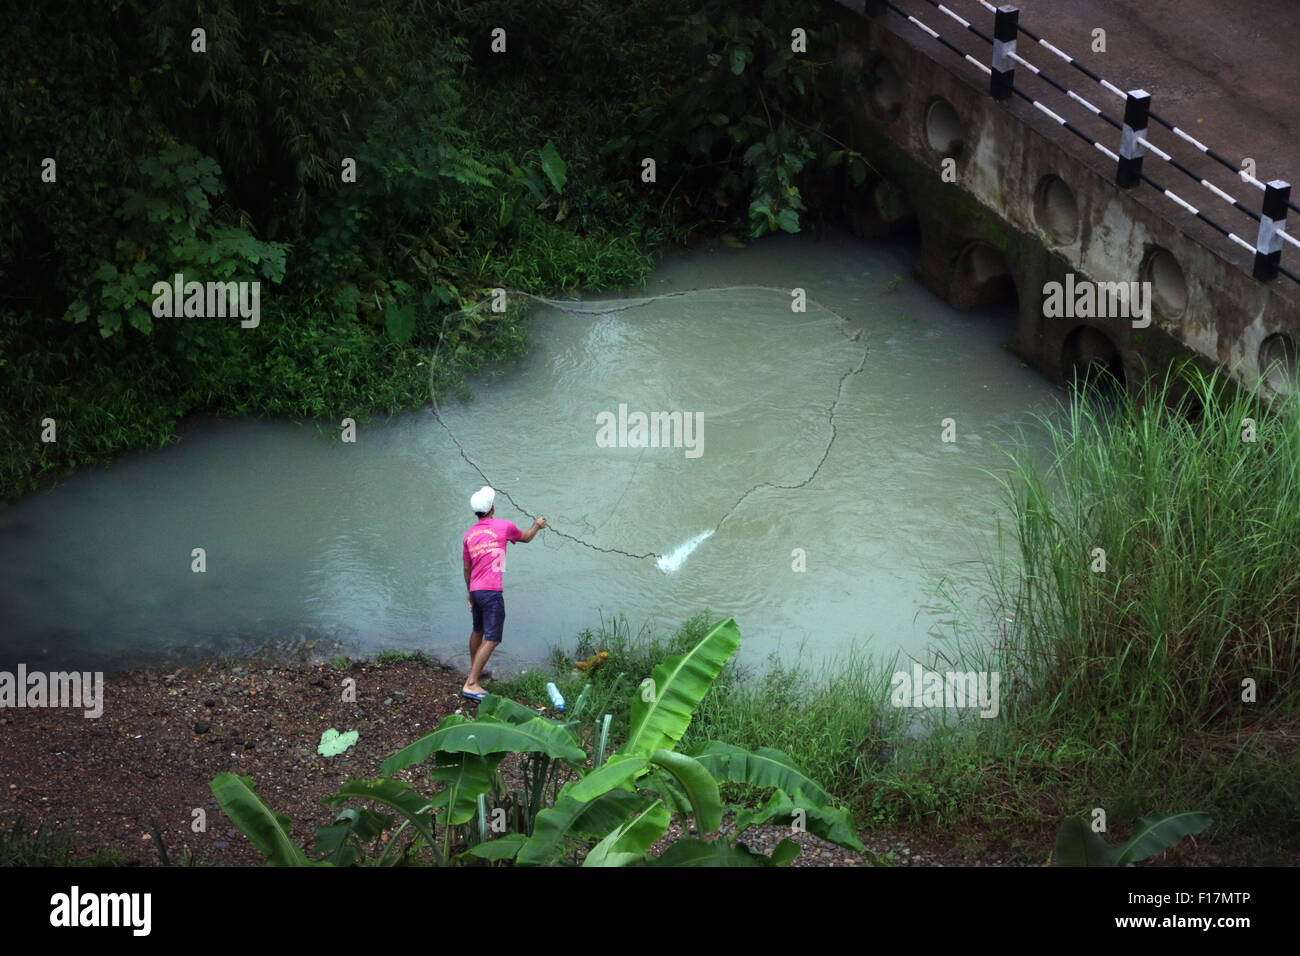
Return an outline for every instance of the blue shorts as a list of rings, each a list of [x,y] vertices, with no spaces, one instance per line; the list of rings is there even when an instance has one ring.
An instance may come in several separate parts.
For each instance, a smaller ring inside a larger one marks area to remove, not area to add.
[[[472,606],[472,632],[483,634],[483,640],[494,642],[501,642],[505,615],[503,591],[487,590],[477,590],[469,592]]]

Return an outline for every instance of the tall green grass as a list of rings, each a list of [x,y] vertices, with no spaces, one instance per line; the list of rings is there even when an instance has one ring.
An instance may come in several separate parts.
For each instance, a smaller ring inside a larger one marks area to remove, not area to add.
[[[684,742],[697,745],[716,739],[747,748],[772,747],[785,752],[814,779],[824,782],[837,796],[852,806],[870,798],[876,774],[891,760],[898,740],[904,735],[909,714],[889,705],[889,686],[894,663],[877,660],[857,649],[837,657],[818,658],[806,647],[792,663],[772,655],[761,670],[750,672],[716,689],[704,700]]]
[[[1300,808],[1295,740],[1300,681],[1300,420],[1295,399],[1268,404],[1219,375],[1186,366],[1110,403],[1091,385],[1074,393],[1060,415],[1041,418],[1052,448],[1044,464],[1022,444],[1005,487],[1014,517],[1019,561],[994,569],[996,601],[1016,615],[995,663],[1003,672],[1003,706],[1008,735],[996,745],[1003,778],[1019,788],[1031,786],[1062,810],[1102,804],[1126,813],[1183,809],[1209,809],[1220,832],[1296,837]]]
[[[1189,731],[1242,726],[1268,714],[1294,714],[1297,701],[1296,667],[1300,660],[1300,420],[1294,400],[1270,408],[1218,375],[1193,370],[1170,376],[1109,408],[1091,386],[1073,395],[1061,418],[1041,418],[1052,445],[1050,466],[1040,470],[1022,448],[1008,489],[1019,543],[1020,575],[1000,577],[998,601],[1015,612],[1005,661],[1017,677],[1008,700],[1015,720],[1032,720],[1047,728],[1080,721],[1078,702],[1087,702],[1096,729],[1129,729],[1132,743],[1172,726]],[[1262,690],[1257,704],[1242,704],[1242,681],[1253,678]],[[1242,441],[1247,419],[1254,423],[1255,441]]]

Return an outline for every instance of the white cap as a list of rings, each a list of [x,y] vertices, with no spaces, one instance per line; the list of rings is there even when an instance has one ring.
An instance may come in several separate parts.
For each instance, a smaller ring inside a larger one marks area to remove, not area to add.
[[[494,504],[495,494],[492,488],[488,486],[483,486],[480,490],[473,494],[471,498],[471,507],[474,512],[485,514],[491,510]]]

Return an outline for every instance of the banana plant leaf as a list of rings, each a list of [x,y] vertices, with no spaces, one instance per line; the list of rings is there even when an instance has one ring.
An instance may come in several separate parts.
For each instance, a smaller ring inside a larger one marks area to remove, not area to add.
[[[644,809],[651,801],[632,791],[616,789],[608,791],[588,802],[578,801],[570,795],[571,782],[561,789],[554,806],[543,810],[537,815],[531,835],[516,858],[519,865],[550,865],[559,861],[584,836],[604,837],[617,828],[631,815]]]
[[[1072,817],[1066,820],[1057,831],[1053,860],[1056,866],[1115,867],[1146,859],[1174,846],[1188,835],[1199,833],[1213,821],[1207,814],[1194,812],[1172,814],[1138,818],[1133,835],[1123,846],[1111,846],[1080,817]]]
[[[736,832],[740,833],[752,826],[770,822],[777,824],[791,824],[798,818],[808,832],[835,844],[861,852],[868,852],[857,836],[849,810],[828,807],[817,799],[797,791],[791,796],[778,788],[767,803],[756,811],[743,809],[736,814]]]
[[[683,816],[692,813],[693,808],[689,798],[672,775],[656,767],[638,781],[638,787],[653,792],[664,800],[671,813]]]
[[[1133,834],[1121,849],[1116,865],[1123,866],[1130,862],[1139,862],[1174,846],[1187,836],[1199,833],[1210,825],[1212,818],[1207,814],[1199,812],[1184,812],[1172,814],[1138,818]]]
[[[647,865],[673,867],[757,867],[774,865],[772,859],[762,854],[752,852],[742,843],[733,846],[723,839],[711,842],[685,837],[675,841],[661,856],[647,860]]]
[[[1091,830],[1087,822],[1079,817],[1070,817],[1057,830],[1053,859],[1056,866],[1106,867],[1114,865],[1119,853],[1096,833]]]
[[[325,803],[337,806],[350,799],[371,800],[393,809],[409,820],[429,845],[436,848],[430,801],[404,781],[386,778],[378,778],[371,780],[349,780],[332,796],[325,799]]]
[[[474,858],[494,861],[508,859],[514,859],[527,839],[526,835],[518,833],[504,835],[494,839],[476,845],[458,856],[457,859],[469,856]]]
[[[773,866],[787,866],[796,858],[801,851],[801,847],[791,839],[783,839],[774,849],[770,859]]]
[[[671,815],[662,801],[656,801],[612,832],[593,847],[584,858],[583,866],[621,866],[643,859],[648,848],[656,842],[666,832],[671,821]]]
[[[681,656],[670,656],[652,672],[652,685],[633,697],[629,739],[619,753],[647,757],[660,749],[670,749],[685,733],[694,711],[740,643],[740,633],[734,619],[728,618],[718,623],[694,648]]]
[[[213,794],[221,808],[234,823],[267,858],[268,866],[299,866],[332,865],[327,862],[313,863],[290,836],[291,819],[286,815],[274,812],[253,790],[251,778],[227,772],[216,774],[210,785]]]
[[[790,793],[798,791],[816,799],[820,805],[830,805],[832,801],[830,794],[798,768],[788,756],[779,750],[763,747],[754,752],[722,742],[710,742],[694,755],[718,781],[743,783],[758,787],[775,787]]]
[[[442,727],[385,759],[381,769],[385,775],[390,775],[406,767],[422,762],[438,751],[471,753],[483,756],[494,753],[517,752],[541,752],[552,758],[562,759],[576,766],[584,764],[588,756],[563,727],[537,717],[520,724],[507,723],[490,716]]]
[[[692,757],[664,749],[658,749],[650,758],[652,763],[667,771],[679,784],[690,802],[697,826],[701,834],[712,833],[720,826],[722,818],[722,804],[717,783],[704,766]]]
[[[314,851],[335,866],[353,866],[360,856],[356,844],[366,844],[374,840],[386,829],[393,825],[394,818],[366,808],[354,808],[348,807],[339,812],[333,825],[317,828]]]
[[[570,794],[574,799],[586,802],[608,791],[625,785],[634,777],[641,773],[650,762],[643,758],[629,758],[618,762],[611,761],[574,784]]]
[[[435,811],[448,810],[448,814],[439,820],[445,824],[459,825],[470,821],[476,813],[478,796],[489,792],[492,788],[496,769],[505,754],[494,754],[486,757],[468,753],[451,754],[439,752],[435,756],[437,765],[430,773],[430,780],[446,784],[445,788],[434,795],[430,802]]]
[[[488,694],[477,708],[477,714],[479,718],[490,717],[509,723],[518,725],[527,723],[535,719],[541,719],[553,723],[559,724],[544,717],[535,710],[510,698],[494,694]]]

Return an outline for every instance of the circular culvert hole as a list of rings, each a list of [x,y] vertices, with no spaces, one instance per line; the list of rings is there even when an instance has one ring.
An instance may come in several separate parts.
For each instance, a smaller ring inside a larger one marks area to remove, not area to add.
[[[872,192],[872,200],[876,211],[883,223],[894,225],[908,219],[912,214],[912,208],[903,191],[890,181],[882,179],[877,183]]]
[[[1066,384],[1076,388],[1085,384],[1095,384],[1104,392],[1114,389],[1122,389],[1125,384],[1125,375],[1122,357],[1117,347],[1105,333],[1091,326],[1081,325],[1071,331],[1064,340],[1061,359],[1063,376]]]
[[[888,60],[880,59],[874,63],[872,70],[872,103],[880,114],[892,118],[898,114],[901,109],[903,94],[903,85],[900,75]]]
[[[1157,249],[1148,257],[1143,272],[1142,279],[1151,283],[1151,301],[1156,310],[1169,319],[1178,318],[1187,309],[1188,291],[1184,273],[1174,256],[1165,249]]]
[[[1009,274],[1004,257],[993,247],[984,243],[975,243],[968,247],[963,256],[959,267],[965,279],[975,285],[982,285],[997,277]]]
[[[947,101],[941,98],[935,98],[927,107],[925,119],[925,128],[928,144],[937,152],[946,157],[956,157],[961,153],[964,143],[964,133],[960,119],[954,107]]]
[[[1300,370],[1300,353],[1294,340],[1288,335],[1279,333],[1268,336],[1261,344],[1259,355],[1259,365],[1266,384],[1276,392],[1288,394],[1295,389],[1297,382],[1297,374]]]
[[[968,245],[962,252],[957,261],[951,298],[954,305],[959,308],[994,305],[1017,305],[1018,293],[1004,255],[996,248],[984,242],[977,241]]]
[[[1078,207],[1072,189],[1057,175],[1047,175],[1041,179],[1035,191],[1033,208],[1035,221],[1042,232],[1055,243],[1062,245],[1072,243],[1078,237],[1079,219]]]

